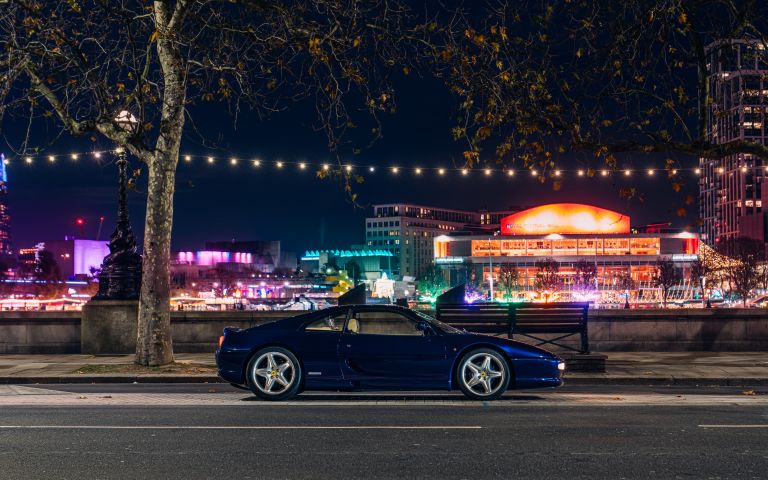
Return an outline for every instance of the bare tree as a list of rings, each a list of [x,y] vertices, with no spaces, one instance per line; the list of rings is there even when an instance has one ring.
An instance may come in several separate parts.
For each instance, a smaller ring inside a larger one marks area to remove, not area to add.
[[[597,277],[597,267],[594,262],[583,259],[581,259],[574,264],[575,276],[574,289],[582,295],[586,295],[596,290],[595,281]]]
[[[680,281],[680,273],[673,261],[669,258],[660,258],[656,263],[656,270],[653,277],[654,284],[662,289],[662,306],[666,308],[670,289]]]
[[[766,255],[765,246],[762,242],[748,238],[742,237],[732,239],[721,241],[721,248],[728,253],[729,261],[725,267],[729,282],[742,301],[744,307],[746,307],[748,297],[752,290],[760,285],[760,265],[765,261]]]
[[[561,284],[561,280],[558,274],[560,266],[559,262],[558,262],[552,258],[545,258],[535,262],[535,266],[537,270],[535,282],[536,288],[540,293],[548,292],[550,294],[560,289]]]
[[[515,265],[504,263],[499,268],[498,288],[506,298],[513,296],[511,295],[520,289],[521,274]]]
[[[429,38],[436,29],[434,22],[416,22],[409,9],[397,0],[352,1],[334,0],[295,0],[277,3],[261,0],[156,0],[151,2],[87,0],[50,1],[10,0],[0,10],[0,121],[27,121],[26,135],[17,142],[19,155],[34,152],[52,140],[31,134],[46,131],[41,125],[57,127],[53,140],[63,133],[109,142],[128,151],[146,165],[148,177],[136,362],[145,365],[160,365],[173,361],[170,333],[170,252],[176,173],[183,133],[197,106],[218,102],[236,119],[243,109],[253,109],[263,115],[281,110],[308,96],[315,100],[317,115],[316,129],[326,132],[331,150],[345,145],[344,133],[355,125],[347,107],[350,98],[361,102],[361,110],[375,119],[378,113],[395,111],[394,92],[387,79],[390,70],[408,74],[422,49],[431,54]],[[116,118],[121,111],[128,111],[135,121],[135,128],[126,129]],[[353,198],[349,173],[336,171]],[[380,136],[380,126],[372,129],[372,138]]]

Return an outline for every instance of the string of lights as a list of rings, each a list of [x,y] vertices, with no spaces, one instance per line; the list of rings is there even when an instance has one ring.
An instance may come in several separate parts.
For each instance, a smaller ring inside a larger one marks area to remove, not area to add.
[[[367,175],[382,173],[394,176],[409,175],[417,177],[430,175],[438,177],[452,175],[457,176],[515,177],[525,176],[538,179],[541,175],[555,179],[568,176],[573,177],[610,177],[621,176],[626,177],[641,176],[650,177],[677,176],[685,173],[699,176],[703,172],[699,167],[685,168],[657,168],[652,166],[644,168],[559,168],[555,167],[545,171],[535,168],[482,167],[469,168],[465,167],[425,166],[369,165],[358,163],[341,163],[276,160],[272,161],[264,160],[259,157],[227,157],[207,155],[183,154],[180,159],[182,164],[191,165],[202,163],[209,166],[226,165],[232,168],[244,166],[259,170],[289,170],[327,172]],[[7,167],[20,164],[29,166],[42,163],[53,165],[63,161],[76,162],[90,159],[101,160],[110,155],[120,154],[121,150],[102,150],[85,152],[72,152],[64,154],[51,154],[29,155],[3,159]],[[768,175],[768,166],[762,167],[741,166],[737,169],[744,173],[761,170]],[[723,167],[718,167],[715,173],[722,174],[727,173]]]

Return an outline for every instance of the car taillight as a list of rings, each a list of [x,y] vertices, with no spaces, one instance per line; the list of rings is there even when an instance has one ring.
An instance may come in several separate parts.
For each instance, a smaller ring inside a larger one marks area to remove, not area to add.
[[[219,337],[218,345],[220,349],[221,348],[224,341],[225,336],[223,335]]]

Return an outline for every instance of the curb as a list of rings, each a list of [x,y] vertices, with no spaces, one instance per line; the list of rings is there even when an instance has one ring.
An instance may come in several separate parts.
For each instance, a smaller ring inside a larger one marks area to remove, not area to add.
[[[768,386],[768,378],[764,377],[734,377],[730,378],[722,377],[718,378],[712,377],[679,377],[681,378],[652,376],[646,377],[595,377],[585,376],[570,377],[566,376],[563,380],[565,385],[578,385],[582,386],[599,385],[630,385],[653,386],[732,386],[744,387]]]
[[[0,377],[0,384],[131,384],[135,383],[144,384],[171,383],[229,383],[214,375],[100,375],[61,375],[59,376],[40,376],[20,377],[10,376]]]

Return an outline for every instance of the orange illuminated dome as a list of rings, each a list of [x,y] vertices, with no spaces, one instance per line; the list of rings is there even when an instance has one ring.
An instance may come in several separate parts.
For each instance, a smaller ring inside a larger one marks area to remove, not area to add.
[[[589,205],[570,203],[558,203],[536,207],[502,218],[501,223],[501,235],[575,234],[617,234],[630,232],[630,218],[620,213]]]

